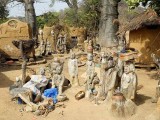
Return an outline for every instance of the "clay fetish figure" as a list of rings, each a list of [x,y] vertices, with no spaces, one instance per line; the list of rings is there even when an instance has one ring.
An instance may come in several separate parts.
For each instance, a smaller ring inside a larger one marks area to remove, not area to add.
[[[152,98],[151,102],[153,103],[157,103],[158,100],[160,96],[160,79],[158,82],[158,86],[156,88],[156,92],[155,97]]]
[[[107,56],[106,52],[102,51],[104,52],[101,52],[100,57],[101,68],[101,72],[105,73],[104,72],[106,67],[107,67],[108,59],[108,54]]]
[[[100,72],[100,78],[102,82],[103,86],[102,84],[102,89],[101,94],[104,95],[105,93],[105,84],[104,86],[105,82],[105,73],[106,71],[105,70],[107,66],[108,57],[107,54],[103,51],[102,53],[101,51],[100,61],[101,65]]]
[[[124,71],[124,62],[118,58],[117,61],[116,66],[115,66],[118,72],[118,77],[121,78]]]
[[[71,53],[70,58],[68,62],[68,70],[69,72],[71,85],[75,85],[75,86],[79,85],[78,74],[78,62],[76,58],[75,53]]]
[[[40,54],[41,56],[44,55],[45,49],[45,43],[43,39],[40,43],[40,47],[39,45],[40,49]]]
[[[84,97],[89,98],[90,98],[91,94],[98,94],[99,90],[96,85],[97,85],[101,82],[100,81],[98,77],[96,71],[93,75],[92,73],[92,76],[88,77],[87,81],[85,82],[87,82],[86,85],[86,96]]]
[[[56,68],[60,66],[63,70],[63,62],[58,59],[60,58],[54,57],[52,61],[53,62],[51,62],[45,66],[46,73],[48,78],[51,78],[56,72]]]
[[[41,27],[39,30],[39,35],[41,40],[43,40],[43,31]]]
[[[63,46],[65,54],[67,51],[67,45],[66,47],[67,39],[67,34],[65,34],[63,40]]]
[[[93,41],[91,39],[88,44],[87,51],[87,53],[93,54]]]
[[[99,103],[98,102],[101,96],[102,81],[100,81],[100,79],[98,77],[96,71],[92,76],[88,78],[86,86],[85,98],[89,99],[94,100],[94,102],[97,106]]]
[[[52,53],[52,50],[51,45],[49,41],[47,41],[46,46],[46,55],[48,55]]]
[[[56,56],[53,60],[53,62],[51,64],[51,70],[53,75],[56,71],[56,68],[59,67],[61,67],[63,70],[63,64]]]
[[[128,99],[134,99],[135,97],[137,85],[137,76],[135,72],[134,73],[135,69],[134,64],[131,62],[126,62],[124,66],[124,72],[121,79],[121,91],[127,100]]]
[[[84,48],[85,52],[87,52],[88,44],[88,40],[85,40],[84,43]]]
[[[64,75],[62,73],[63,68],[61,66],[57,66],[59,67],[56,67],[55,72],[54,70],[55,73],[52,78],[52,88],[53,88],[57,87],[58,89],[58,95],[61,95],[63,91],[63,86],[65,79]]]
[[[87,54],[87,60],[88,58],[86,65],[87,65],[87,69],[86,74],[88,80],[88,77],[90,77],[94,74],[95,70],[95,65],[93,61],[93,55],[91,54]]]
[[[105,83],[102,85],[105,85],[105,90],[106,100],[110,100],[115,90],[118,85],[117,78],[117,70],[115,69],[115,65],[114,61],[112,57],[111,56],[108,60],[106,69],[104,70],[106,71],[105,74]]]
[[[59,35],[56,46],[56,49],[58,53],[65,53],[66,51],[66,34],[65,37],[61,35]]]

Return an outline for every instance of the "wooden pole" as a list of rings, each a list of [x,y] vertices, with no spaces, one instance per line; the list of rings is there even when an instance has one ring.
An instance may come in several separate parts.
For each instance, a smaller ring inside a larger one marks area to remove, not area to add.
[[[27,66],[26,55],[24,54],[23,47],[23,41],[20,41],[20,46],[19,47],[20,49],[23,62],[22,65],[22,82],[21,87],[24,85],[26,76],[26,64]]]

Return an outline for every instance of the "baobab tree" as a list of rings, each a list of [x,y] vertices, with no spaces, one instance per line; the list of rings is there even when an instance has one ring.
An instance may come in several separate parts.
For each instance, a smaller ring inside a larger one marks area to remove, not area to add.
[[[36,1],[37,0],[4,0],[11,4],[12,2],[16,2],[15,1],[23,4],[25,9],[25,20],[30,26],[32,33],[32,38],[37,38],[37,28],[36,19],[36,15],[35,11],[34,4]]]

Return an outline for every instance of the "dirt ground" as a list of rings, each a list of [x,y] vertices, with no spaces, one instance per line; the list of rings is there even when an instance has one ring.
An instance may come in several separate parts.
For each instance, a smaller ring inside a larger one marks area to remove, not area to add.
[[[84,86],[79,87],[77,88],[73,87],[66,90],[65,93],[69,99],[69,100],[63,103],[67,106],[64,108],[57,108],[53,111],[46,117],[38,117],[36,116],[32,113],[20,112],[21,108],[23,108],[23,105],[20,105],[12,101],[11,101],[9,93],[9,86],[12,85],[15,80],[15,77],[20,75],[21,73],[21,66],[1,66],[0,69],[0,120],[115,120],[119,119],[124,120],[144,120],[146,116],[147,116],[153,112],[156,108],[156,104],[155,103],[151,103],[151,99],[155,94],[155,88],[157,84],[158,80],[156,80],[151,77],[155,74],[156,70],[148,71],[144,69],[137,69],[136,72],[138,75],[138,83],[139,85],[143,85],[143,88],[138,91],[136,102],[135,102],[137,106],[136,114],[128,118],[117,118],[112,116],[108,111],[108,109],[105,103],[101,103],[101,104],[97,106],[93,103],[84,99],[77,101],[74,97],[77,92],[84,89]],[[64,74],[68,79],[68,75],[67,64],[65,64],[64,70]],[[80,75],[84,72],[85,68],[86,67],[80,67],[79,70],[79,75]],[[38,68],[41,66],[45,66],[43,65],[33,65],[32,68]],[[84,82],[84,78],[79,77],[81,84]]]

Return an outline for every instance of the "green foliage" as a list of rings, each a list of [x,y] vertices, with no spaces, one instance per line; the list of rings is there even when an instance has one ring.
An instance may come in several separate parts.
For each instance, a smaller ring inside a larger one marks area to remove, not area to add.
[[[74,26],[85,27],[90,31],[95,31],[95,30],[97,31],[98,30],[100,14],[100,0],[83,0],[83,2],[79,5],[78,14],[77,12],[78,20],[78,24],[75,25],[75,15],[74,15],[75,13],[73,9],[69,8],[66,9],[62,12],[61,10],[60,15],[63,17],[60,20],[61,22],[66,24],[70,26]]]
[[[1,0],[0,3],[0,24],[7,21],[7,17],[9,14],[9,12],[6,6],[7,4],[7,0]]]
[[[141,1],[142,5],[142,6],[146,7],[147,5],[156,11],[159,16],[160,14],[160,0],[125,0],[129,7],[129,9],[133,9],[138,6],[139,6]]]
[[[5,5],[0,4],[0,19],[6,19],[9,14],[9,12],[6,7]]]
[[[59,14],[56,12],[50,12],[46,13],[40,16],[37,16],[36,20],[37,18],[37,24],[38,28],[42,28],[45,26],[43,25],[52,26],[58,23],[59,23]]]
[[[100,7],[101,3],[100,5],[100,0],[84,0],[83,4],[80,6],[79,15],[80,26],[86,26],[89,30],[90,31],[94,30],[94,31],[98,29],[100,16]]]

